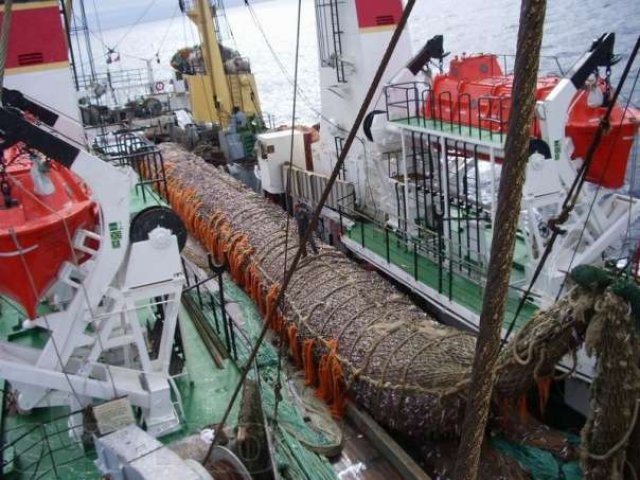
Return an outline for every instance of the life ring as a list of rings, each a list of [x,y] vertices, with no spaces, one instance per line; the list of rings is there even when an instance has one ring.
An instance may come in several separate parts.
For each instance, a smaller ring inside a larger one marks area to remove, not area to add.
[[[161,92],[164,91],[165,86],[164,82],[160,81],[159,81],[155,83],[155,89],[157,92]]]

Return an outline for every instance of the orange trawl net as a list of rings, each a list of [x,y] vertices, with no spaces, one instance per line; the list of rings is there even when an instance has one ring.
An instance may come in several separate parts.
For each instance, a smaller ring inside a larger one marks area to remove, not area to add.
[[[294,362],[300,367],[304,367],[305,377],[308,384],[313,385],[319,380],[317,394],[329,404],[332,414],[342,417],[346,403],[346,391],[343,372],[335,352],[337,343],[334,339],[325,346],[329,351],[321,356],[317,367],[314,360],[315,341],[307,339],[303,341],[298,336],[298,328],[294,322],[289,321],[283,316],[280,308],[275,304],[280,288],[280,283],[274,283],[265,288],[268,284],[260,273],[259,266],[250,259],[255,250],[250,244],[248,236],[241,232],[235,232],[224,212],[216,211],[209,215],[204,215],[201,209],[202,202],[194,188],[183,188],[179,181],[169,175],[169,180],[167,185],[169,201],[176,212],[183,218],[190,233],[213,255],[217,262],[227,260],[231,277],[254,301],[265,319],[274,311],[270,327],[278,334],[286,328],[286,333],[283,337],[289,345]],[[167,171],[172,172],[174,166],[167,162]]]
[[[219,261],[228,260],[233,278],[254,299],[263,317],[271,310],[274,315],[270,326],[288,343],[295,361],[303,365],[307,383],[318,387],[319,395],[331,402],[334,413],[342,412],[346,393],[383,425],[411,436],[429,435],[435,438],[459,434],[475,347],[475,338],[472,334],[439,324],[380,276],[359,266],[337,249],[321,243],[319,255],[309,255],[301,261],[281,305],[274,304],[285,267],[285,258],[298,247],[298,234],[295,222],[287,224],[285,212],[225,173],[175,145],[163,143],[160,148],[168,168],[169,200],[194,235]],[[582,302],[563,300],[535,317],[521,329],[522,333],[502,351],[495,391],[498,396],[516,399],[533,385],[535,371],[552,372],[554,364],[575,346],[587,323],[585,319],[596,297],[581,292]],[[554,341],[539,342],[551,334]],[[528,361],[518,361],[526,352]]]

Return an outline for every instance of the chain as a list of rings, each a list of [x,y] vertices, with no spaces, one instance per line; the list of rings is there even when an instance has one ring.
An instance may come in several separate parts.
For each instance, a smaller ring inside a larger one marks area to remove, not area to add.
[[[605,71],[605,75],[604,79],[605,83],[605,105],[608,105],[611,99],[611,84],[610,80],[611,76],[611,65],[607,65]]]

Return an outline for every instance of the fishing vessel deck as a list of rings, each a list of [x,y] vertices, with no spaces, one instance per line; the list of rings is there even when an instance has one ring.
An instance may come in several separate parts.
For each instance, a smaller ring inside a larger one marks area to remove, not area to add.
[[[225,313],[230,322],[226,327],[215,282],[209,281],[184,293],[179,319],[180,336],[186,369],[172,378],[182,400],[177,407],[181,413],[183,428],[160,439],[165,446],[179,445],[200,434],[203,428],[214,426],[222,419],[240,377],[238,366],[246,361],[262,327],[262,317],[253,301],[225,275],[223,283],[226,297]],[[324,409],[328,421],[329,413],[323,403],[315,398],[311,389],[300,388],[299,375],[284,365],[282,396],[277,422],[272,429],[273,455],[282,471],[288,470],[290,478],[359,478],[362,472],[391,479],[402,478],[397,469],[352,420],[347,418],[335,427],[335,433],[344,427],[342,452],[334,456],[331,462],[324,455],[306,448],[300,439],[306,437],[309,443],[335,449],[341,442],[312,428],[304,409],[310,400],[315,405],[314,416]],[[69,426],[70,410],[65,407],[40,408],[26,414],[16,412],[7,382],[0,393],[3,407],[0,411],[0,422],[3,437],[1,450],[3,474],[10,478],[58,479],[63,478],[86,479],[95,478],[97,456],[91,445],[86,448],[72,438],[73,428]],[[48,332],[39,328],[23,329],[24,312],[16,303],[2,297],[0,314],[0,338],[25,346],[42,348],[48,338]],[[274,392],[272,383],[275,379],[279,356],[277,347],[265,342],[258,353],[255,373],[251,376],[261,384],[261,399],[265,416],[274,422]],[[150,207],[167,205],[151,185],[137,184],[131,189],[130,204],[132,215]],[[207,273],[198,266],[205,255],[197,243],[191,239],[185,252],[185,267],[191,285],[202,280]],[[232,432],[238,426],[240,402],[236,402],[224,431]],[[147,308],[138,315],[142,325],[154,324],[154,312]],[[51,308],[44,302],[39,305],[39,314],[49,313]],[[281,472],[273,478],[280,478]]]
[[[398,232],[388,228],[383,228],[371,222],[358,221],[348,230],[342,240],[355,249],[359,247],[360,254],[375,263],[385,266],[385,270],[394,267],[408,279],[464,306],[476,315],[480,314],[485,291],[484,285],[477,280],[471,280],[470,275],[479,275],[471,269],[470,264],[466,266],[462,264],[445,266],[428,257],[422,242],[404,238]],[[518,287],[512,284],[506,306],[503,326],[506,330],[514,318],[522,293]],[[538,308],[533,302],[527,301],[517,318],[515,327],[516,331],[531,318]],[[514,260],[513,283],[520,275],[517,253]],[[417,292],[422,294],[423,290],[416,288]]]
[[[481,146],[490,147],[498,151],[503,150],[506,142],[506,134],[492,131],[491,129],[481,128],[469,125],[464,125],[458,122],[450,122],[439,119],[412,116],[407,118],[402,118],[390,120],[389,122],[398,127],[423,133],[436,135],[456,141],[467,142],[472,141],[476,144]]]
[[[71,413],[67,407],[57,407],[34,410],[27,415],[19,414],[12,406],[12,399],[7,394],[7,383],[3,382],[2,396],[3,406],[0,419],[3,431],[2,448],[2,463],[4,475],[15,474],[19,478],[95,478],[96,468],[93,462],[96,457],[92,450],[86,451],[70,436],[72,428],[67,424]],[[238,369],[231,360],[226,359],[222,369],[216,365],[196,329],[193,320],[183,307],[180,312],[180,329],[187,369],[173,378],[182,398],[181,411],[184,422],[184,429],[164,437],[162,441],[167,444],[197,433],[206,425],[215,424],[222,416],[224,409],[228,403],[232,388],[239,379]],[[13,302],[3,297],[0,315],[0,338],[26,346],[42,348],[48,338],[47,331],[38,328],[22,330],[23,311]],[[131,211],[135,213],[152,206],[165,204],[158,195],[148,186],[137,186],[132,189],[130,199]],[[141,323],[153,322],[153,312],[146,310],[139,315]],[[46,314],[51,310],[45,302],[39,306],[39,313]],[[231,426],[235,425],[235,416],[232,416]]]

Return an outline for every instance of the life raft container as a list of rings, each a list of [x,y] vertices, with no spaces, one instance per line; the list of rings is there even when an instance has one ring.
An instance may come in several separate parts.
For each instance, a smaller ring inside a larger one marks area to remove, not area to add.
[[[7,207],[3,199],[0,208],[0,294],[18,302],[32,319],[36,317],[38,303],[57,279],[61,266],[66,262],[83,261],[87,257],[80,252],[74,252],[72,242],[75,234],[79,229],[94,230],[97,222],[97,210],[86,187],[76,175],[64,167],[52,162],[46,175],[53,186],[53,192],[47,195],[37,194],[32,174],[32,161],[27,154],[12,158],[7,168],[7,181],[11,190],[12,206]]]
[[[513,75],[504,74],[496,56],[488,53],[452,59],[448,72],[435,77],[430,91],[423,106],[423,115],[428,118],[506,135],[512,106]],[[620,188],[624,183],[626,168],[640,117],[639,113],[631,108],[626,110],[617,104],[612,110],[609,129],[602,138],[587,173],[587,180],[608,188]],[[606,107],[591,107],[588,102],[589,92],[580,89],[575,95],[568,113],[565,134],[573,140],[574,148],[571,158],[575,160],[585,157]],[[538,78],[536,90],[536,100],[544,100],[561,79],[555,76],[547,76]],[[541,135],[539,123],[534,118],[531,129],[532,136],[538,139]],[[594,87],[604,90],[604,80]]]

